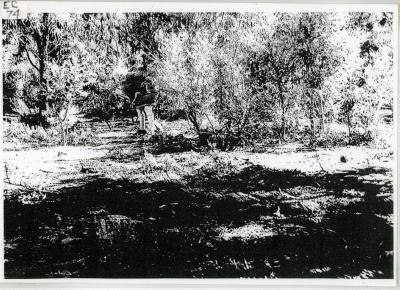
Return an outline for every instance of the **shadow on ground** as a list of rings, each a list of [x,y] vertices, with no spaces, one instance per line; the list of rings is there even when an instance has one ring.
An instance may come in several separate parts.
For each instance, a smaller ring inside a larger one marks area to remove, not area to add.
[[[206,277],[336,278],[340,277],[393,278],[393,227],[390,220],[393,209],[391,194],[393,190],[391,183],[366,180],[361,177],[373,174],[389,174],[385,170],[374,168],[358,171],[318,176],[308,176],[296,171],[272,171],[259,166],[251,166],[238,172],[222,175],[209,171],[199,171],[196,175],[179,182],[137,183],[126,180],[110,180],[98,177],[79,180],[79,186],[66,188],[50,193],[40,202],[22,203],[18,196],[27,192],[8,194],[4,202],[5,214],[5,278],[84,277],[120,278],[161,277]]]

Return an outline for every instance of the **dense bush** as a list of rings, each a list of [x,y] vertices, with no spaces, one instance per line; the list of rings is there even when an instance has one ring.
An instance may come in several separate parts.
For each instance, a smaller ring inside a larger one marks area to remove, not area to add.
[[[267,19],[265,15],[191,15],[187,25],[173,33],[162,31],[159,36],[161,57],[157,57],[150,67],[151,76],[160,89],[166,93],[170,110],[183,110],[201,139],[210,139],[200,143],[212,143],[220,149],[229,150],[246,143],[263,142],[271,144],[298,141],[312,145],[365,144],[372,140],[370,135],[357,132],[370,131],[370,127],[382,121],[380,117],[381,108],[390,104],[392,88],[388,88],[393,71],[390,63],[389,22],[376,28],[376,33],[367,32],[358,26],[352,26],[357,14],[349,14],[343,27],[336,20],[337,15],[328,13],[302,13],[298,14],[278,13]],[[384,49],[374,49],[365,53],[366,45],[354,46],[354,40],[361,37],[372,39]],[[331,123],[341,122],[348,127],[347,134],[331,132],[326,129]],[[366,13],[358,16],[371,22],[379,22],[380,15]],[[376,97],[377,86],[381,90],[386,87],[387,91]],[[338,42],[339,31],[347,41]],[[209,22],[216,22],[217,26],[210,26]]]
[[[393,106],[393,49],[392,45],[393,15],[389,13],[358,13],[134,13],[123,15],[100,14],[70,15],[62,17],[52,14],[29,15],[28,19],[18,22],[4,21],[4,49],[3,66],[4,70],[6,107],[25,116],[36,116],[26,123],[46,125],[47,119],[55,118],[65,134],[67,112],[75,105],[83,113],[108,123],[114,117],[133,117],[134,112],[130,105],[135,92],[143,90],[143,82],[151,82],[159,94],[155,111],[164,120],[188,119],[198,137],[200,145],[228,150],[255,142],[271,144],[299,141],[315,145],[382,143],[383,140],[374,128],[392,120]],[[327,128],[336,122],[347,126],[346,133],[332,132]]]

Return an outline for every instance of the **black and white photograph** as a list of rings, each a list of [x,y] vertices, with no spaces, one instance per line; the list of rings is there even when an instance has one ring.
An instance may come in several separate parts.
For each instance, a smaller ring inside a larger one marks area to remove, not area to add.
[[[158,278],[253,278],[265,280],[293,278],[301,279],[394,280],[396,275],[395,261],[397,129],[397,6],[359,5],[350,9],[321,9],[268,9],[267,3],[259,9],[212,9],[185,11],[166,9],[120,11],[97,9],[102,3],[91,2],[92,11],[28,11],[26,15],[2,20],[2,120],[3,245],[4,279],[93,278],[153,279]]]

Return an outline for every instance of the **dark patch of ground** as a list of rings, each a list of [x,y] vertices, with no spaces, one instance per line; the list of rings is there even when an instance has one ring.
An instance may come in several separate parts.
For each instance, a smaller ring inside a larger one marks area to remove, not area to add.
[[[21,191],[8,194],[4,202],[5,216],[5,277],[10,278],[79,277],[124,278],[245,277],[312,278],[332,278],[365,275],[370,278],[393,278],[393,227],[388,219],[393,212],[392,184],[364,181],[360,177],[375,173],[391,174],[382,169],[370,168],[366,170],[316,176],[309,176],[296,171],[276,171],[257,166],[251,166],[240,171],[222,173],[222,168],[215,167],[215,171],[203,170],[181,182],[136,183],[128,180],[110,180],[99,177],[78,181],[79,186],[69,187],[48,194],[43,201],[29,204],[23,203],[17,196],[30,193]],[[224,238],[220,228],[233,229],[255,224],[260,225],[274,233],[273,235]]]

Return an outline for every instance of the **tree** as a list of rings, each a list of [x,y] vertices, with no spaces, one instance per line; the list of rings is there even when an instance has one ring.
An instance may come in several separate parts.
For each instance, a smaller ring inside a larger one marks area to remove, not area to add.
[[[248,122],[249,110],[252,105],[252,93],[249,76],[246,72],[246,63],[248,59],[249,46],[243,35],[250,32],[251,18],[229,13],[215,13],[209,14],[195,13],[185,16],[184,21],[179,21],[180,25],[175,29],[163,29],[159,31],[158,36],[160,55],[150,67],[151,71],[150,76],[166,96],[173,109],[183,109],[198,135],[201,143],[205,144],[210,136],[217,140],[218,146],[222,149],[229,149],[237,143],[242,136],[243,131]]]
[[[196,30],[196,25],[201,22],[201,17],[197,14],[191,14],[192,22],[182,27],[175,33],[170,33],[167,31],[161,30],[158,37],[160,44],[160,57],[156,58],[150,68],[150,76],[158,88],[163,92],[168,99],[173,109],[184,109],[187,117],[200,137],[205,128],[203,124],[211,109],[210,98],[213,90],[211,64],[210,60],[211,46],[208,40],[209,35],[204,27],[198,27]]]
[[[79,106],[80,110],[88,117],[94,117],[106,123],[111,131],[110,120],[117,115],[130,115],[131,113],[129,102],[125,96],[121,92],[123,80],[128,71],[127,62],[128,57],[122,42],[118,41],[119,26],[121,20],[121,16],[110,14],[92,13],[94,14],[83,14],[76,20],[79,24],[75,26],[74,31],[78,50],[77,54],[79,61],[84,67],[84,73],[80,75],[81,87],[82,91],[75,103]]]
[[[257,80],[258,87],[268,93],[265,98],[272,95],[273,100],[268,102],[279,105],[275,108],[280,111],[280,132],[279,137],[280,141],[285,141],[286,130],[287,126],[287,113],[290,107],[293,107],[295,95],[293,90],[296,80],[295,72],[297,68],[298,63],[296,47],[294,42],[295,38],[295,31],[293,27],[291,16],[285,13],[278,13],[275,20],[273,24],[273,31],[270,35],[265,31],[259,32],[259,44],[260,48],[252,55],[253,60],[251,61],[250,68],[253,75]],[[269,101],[266,99],[266,103]]]
[[[68,56],[69,43],[68,34],[64,32],[70,23],[66,20],[61,20],[53,14],[44,13],[36,16],[31,14],[24,20],[11,21],[11,20],[5,22],[6,38],[15,43],[16,47],[13,60],[16,65],[22,62],[28,62],[35,73],[30,80],[26,80],[28,84],[35,86],[38,90],[36,96],[29,96],[31,106],[41,115],[48,110],[50,100],[47,93],[49,81],[46,77],[46,73],[50,62],[62,63]]]
[[[339,48],[338,52],[342,61],[336,72],[326,79],[323,91],[329,98],[330,110],[334,115],[335,121],[344,122],[347,127],[349,142],[355,134],[370,135],[372,131],[377,131],[377,126],[383,122],[382,118],[385,107],[392,111],[393,77],[393,62],[391,36],[393,32],[391,14],[383,13],[347,13],[340,15],[341,23],[337,24],[332,42]]]
[[[332,17],[335,15],[331,13],[301,13],[298,17],[294,17],[294,24],[296,28],[296,42],[297,56],[300,62],[298,72],[301,80],[303,104],[308,112],[308,117],[310,121],[311,139],[311,143],[314,143],[316,138],[316,118],[320,118],[320,128],[322,132],[324,131],[325,101],[322,97],[321,91],[325,81],[328,77],[334,73],[336,68],[340,65],[340,60],[337,55],[338,48],[333,45],[329,40],[333,32]]]
[[[384,106],[392,108],[393,94],[393,62],[392,35],[393,31],[392,26],[392,13],[351,13],[347,20],[346,27],[349,31],[349,33],[361,40],[358,50],[359,56],[359,65],[356,69],[355,76],[353,83],[358,94],[355,99],[355,116],[362,127],[367,131],[376,130],[376,127],[380,121],[382,109]]]

